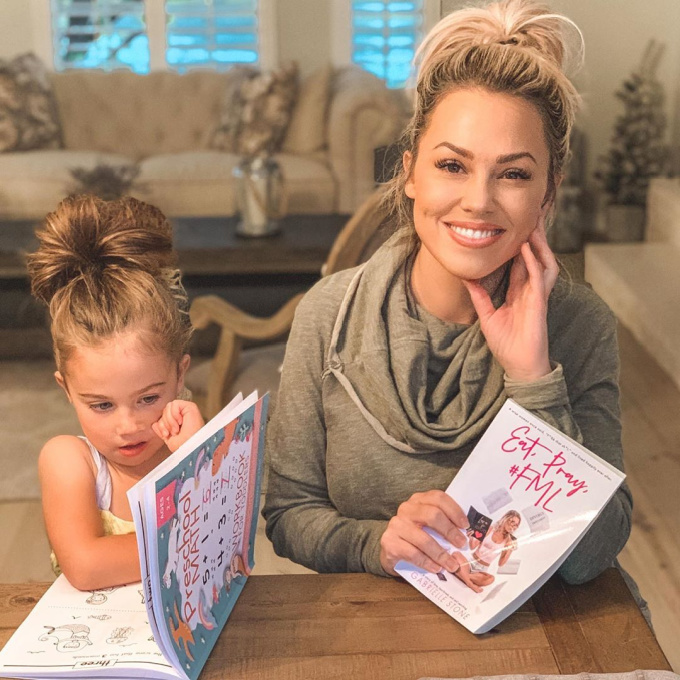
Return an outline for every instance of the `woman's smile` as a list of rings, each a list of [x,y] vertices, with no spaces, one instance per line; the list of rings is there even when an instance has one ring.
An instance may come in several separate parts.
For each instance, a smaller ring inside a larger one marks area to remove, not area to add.
[[[493,224],[458,221],[453,221],[449,222],[443,222],[452,237],[456,242],[465,247],[478,248],[482,248],[493,244],[501,238],[505,230]]]

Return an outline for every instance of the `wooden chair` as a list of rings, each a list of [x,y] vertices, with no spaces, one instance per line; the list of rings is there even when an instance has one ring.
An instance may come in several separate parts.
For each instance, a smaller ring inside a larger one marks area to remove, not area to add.
[[[304,294],[299,294],[290,300],[273,316],[265,318],[251,316],[216,295],[198,296],[191,305],[190,314],[195,329],[203,329],[214,323],[221,327],[218,343],[214,357],[189,371],[186,382],[205,418],[212,418],[239,390],[246,394],[256,388],[262,393],[269,391],[274,396],[278,386],[278,379],[286,343],[242,349],[244,342],[267,342],[284,339],[290,329],[296,307]],[[377,189],[358,209],[339,233],[322,268],[321,276],[327,276],[341,270],[355,266],[367,260],[390,234],[386,212],[382,206],[383,191]]]

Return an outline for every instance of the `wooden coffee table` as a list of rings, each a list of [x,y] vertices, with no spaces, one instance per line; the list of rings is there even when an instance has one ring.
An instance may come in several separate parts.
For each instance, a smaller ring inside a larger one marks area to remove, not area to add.
[[[587,585],[569,587],[555,577],[532,599],[490,633],[475,637],[405,582],[363,574],[251,576],[203,672],[200,679],[279,680],[335,679],[412,680],[425,676],[464,678],[480,675],[519,674],[560,674],[622,672],[643,669],[672,670],[617,570],[611,569]],[[48,584],[0,585],[0,646],[4,645],[16,627],[23,621]]]
[[[175,245],[179,256],[180,268],[184,276],[193,277],[227,276],[258,277],[265,275],[302,275],[317,276],[337,235],[348,219],[349,215],[290,215],[281,220],[281,229],[277,235],[249,239],[236,234],[238,218],[234,217],[189,217],[172,219]],[[30,251],[37,246],[33,233],[35,220],[2,221],[0,230],[0,280],[26,279],[27,275],[22,251]]]

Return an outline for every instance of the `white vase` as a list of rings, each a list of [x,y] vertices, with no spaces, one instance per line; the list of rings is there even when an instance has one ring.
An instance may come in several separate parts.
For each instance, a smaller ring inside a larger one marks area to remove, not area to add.
[[[283,207],[284,201],[283,179],[280,167],[272,157],[256,157],[243,159],[233,170],[233,174],[236,180],[236,194],[238,207],[241,217],[237,225],[237,233],[242,236],[253,237],[269,236],[278,233],[280,227],[279,219],[284,211]]]

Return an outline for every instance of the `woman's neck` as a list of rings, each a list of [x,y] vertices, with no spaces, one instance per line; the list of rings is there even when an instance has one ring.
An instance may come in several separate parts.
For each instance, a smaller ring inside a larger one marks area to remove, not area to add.
[[[410,286],[417,301],[427,312],[448,323],[471,324],[476,320],[477,316],[469,295],[461,279],[447,271],[432,256],[427,249],[421,247],[416,254],[412,268]]]

